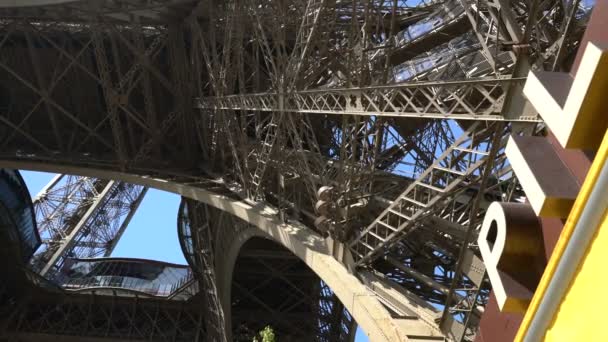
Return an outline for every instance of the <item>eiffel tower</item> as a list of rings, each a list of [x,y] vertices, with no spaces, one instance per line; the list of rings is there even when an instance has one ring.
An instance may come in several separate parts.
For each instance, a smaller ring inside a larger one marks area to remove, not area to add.
[[[224,0],[0,0],[0,206],[1,212],[0,341],[251,341],[265,326],[271,326],[280,341],[352,341],[359,326],[372,341],[474,341],[492,290],[476,242],[485,211],[491,202],[518,202],[526,197],[504,153],[510,134],[541,135],[543,120],[527,106],[522,91],[529,70],[568,70],[592,10],[579,1],[469,0]],[[150,187],[183,196],[176,220],[180,244],[188,265],[177,265],[159,261],[109,257]],[[38,195],[30,194],[18,169],[58,173]]]

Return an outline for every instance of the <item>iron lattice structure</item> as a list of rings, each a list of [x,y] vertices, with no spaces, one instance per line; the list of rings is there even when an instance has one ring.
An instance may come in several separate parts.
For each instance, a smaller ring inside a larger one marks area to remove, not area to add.
[[[117,182],[84,177],[65,175],[58,175],[33,199],[38,229],[42,242],[42,247],[38,249],[37,254],[32,261],[32,268],[48,278],[53,278],[53,274],[62,267],[66,257],[79,258],[109,257],[142,200],[147,190],[143,187]]]
[[[138,300],[119,298],[107,298],[88,295],[67,295],[58,292],[35,297],[23,304],[15,313],[15,317],[8,321],[6,329],[11,332],[8,336],[23,340],[40,341],[56,339],[58,335],[79,337],[72,340],[104,339],[116,341],[148,340],[203,341],[206,335],[203,322],[203,312],[196,307],[203,304],[186,305],[152,299]]]
[[[491,201],[520,201],[524,196],[503,153],[509,133],[535,134],[542,121],[526,107],[520,91],[528,70],[536,68],[551,70],[568,68],[590,12],[581,1],[423,0],[194,1],[74,1],[56,5],[50,0],[36,7],[0,6],[0,147],[3,164],[69,173],[84,170],[146,184],[146,179],[159,179],[186,197],[197,191],[208,191],[233,201],[275,208],[273,212],[283,223],[298,222],[330,240],[340,252],[334,254],[397,316],[410,316],[440,328],[449,340],[472,340],[490,289],[474,242],[485,209]],[[182,228],[182,246],[193,256],[188,260],[208,294],[206,298],[215,316],[206,320],[218,336],[236,328],[222,327],[222,291],[215,274],[218,238],[209,231],[211,225],[235,226],[231,221],[187,212],[179,217],[198,221],[194,230]],[[315,311],[317,321],[334,316],[333,326],[351,316],[341,313],[339,301],[327,306],[326,285],[316,280],[315,289],[304,292],[325,310]],[[114,182],[76,177],[73,184],[88,184],[95,194]],[[135,203],[142,188],[119,182],[126,202]],[[422,308],[417,313],[402,307],[412,301]],[[279,273],[281,265],[266,264],[267,268]],[[90,206],[94,194],[80,200]],[[69,206],[65,196],[57,205]],[[51,234],[48,247],[58,238]]]

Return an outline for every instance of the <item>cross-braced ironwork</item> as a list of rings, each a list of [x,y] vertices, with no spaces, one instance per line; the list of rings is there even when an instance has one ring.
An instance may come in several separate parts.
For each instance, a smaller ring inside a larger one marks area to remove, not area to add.
[[[431,306],[415,314],[427,323],[436,320],[449,340],[473,340],[481,311],[490,291],[474,244],[479,222],[489,202],[523,200],[524,195],[504,155],[503,144],[507,135],[539,133],[540,119],[526,108],[520,91],[528,69],[568,69],[591,10],[579,1],[419,0],[201,1],[79,1],[52,6],[0,7],[0,161],[49,170],[77,168],[150,179],[161,179],[185,196],[200,189],[269,210],[287,225],[296,221],[329,238],[338,251],[335,256],[362,278],[385,284],[373,287],[388,309],[404,315],[401,304],[416,299],[443,308],[443,314],[435,315]],[[251,291],[238,294],[247,299]]]
[[[442,82],[356,88],[337,88],[299,91],[287,94],[275,93],[268,93],[245,95],[234,95],[201,99],[198,105],[201,109],[226,110],[253,110],[270,112],[283,111],[298,113],[355,115],[441,119],[476,120],[501,121],[506,120],[500,113],[508,87],[513,84],[523,84],[523,79],[508,78],[483,80]],[[537,116],[525,116],[509,121],[538,121]]]
[[[38,249],[32,263],[32,268],[49,278],[53,278],[56,271],[60,270],[67,258],[83,258],[106,257],[111,254],[142,200],[146,192],[144,187],[124,183],[91,178],[65,175],[56,175],[41,191],[33,200],[38,228],[42,241],[42,248]]]
[[[7,322],[8,338],[27,338],[31,340],[42,339],[55,335],[70,336],[84,338],[100,338],[112,340],[128,340],[201,341],[206,340],[202,316],[204,311],[195,305],[174,304],[166,301],[145,299],[141,300],[87,295],[70,295],[51,293],[26,299],[10,321]]]

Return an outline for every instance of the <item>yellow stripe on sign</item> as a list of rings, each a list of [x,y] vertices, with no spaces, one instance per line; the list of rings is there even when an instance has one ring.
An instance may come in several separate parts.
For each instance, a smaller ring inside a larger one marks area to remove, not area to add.
[[[580,264],[577,271],[546,332],[545,341],[559,342],[564,341],[584,341],[588,342],[597,341],[608,341],[608,329],[606,329],[606,318],[604,314],[605,309],[608,305],[608,296],[603,293],[608,280],[608,275],[605,271],[608,258],[608,211],[605,210],[601,225],[597,230]]]
[[[608,331],[602,324],[590,326],[594,320],[590,316],[597,315],[600,320],[604,309],[607,305],[608,296],[602,296],[601,292],[606,283],[605,260],[608,260],[608,232],[603,232],[599,236],[596,231],[596,235],[590,244],[573,282],[564,297],[549,328],[551,333],[546,336],[552,341],[600,341],[594,338]],[[598,152],[577,197],[539,284],[516,336],[515,341],[522,342],[545,294],[568,243],[586,205],[603,167],[608,157],[608,131],[604,136]],[[559,336],[569,329],[574,333],[579,330],[583,333],[583,328],[587,329],[587,333],[592,335],[593,339],[586,339],[582,337],[574,339],[568,339],[564,336]],[[572,321],[574,315],[580,316],[576,320]],[[598,265],[598,258],[605,262]],[[607,223],[605,215],[602,227]],[[580,281],[575,280],[581,275]],[[607,337],[601,341],[608,341]]]

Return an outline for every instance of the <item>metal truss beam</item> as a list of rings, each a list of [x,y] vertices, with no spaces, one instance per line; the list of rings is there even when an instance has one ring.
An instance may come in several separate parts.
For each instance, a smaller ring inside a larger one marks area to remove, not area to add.
[[[43,246],[37,253],[31,264],[42,276],[54,277],[54,272],[58,271],[67,257],[82,258],[109,256],[115,247],[141,202],[147,190],[146,188],[113,181],[107,181],[93,178],[63,175],[56,175],[42,190],[33,201],[36,215],[38,229],[43,241]]]
[[[142,340],[203,341],[205,334],[201,305],[176,305],[165,301],[131,298],[117,298],[89,295],[67,295],[59,293],[43,293],[39,292],[24,300],[10,321],[6,322],[6,330],[0,333],[0,337],[30,341],[45,341],[51,336],[65,340],[103,341]]]
[[[488,140],[494,127],[480,130],[476,126],[481,123],[475,123],[466,131],[422,173],[418,177],[410,186],[365,229],[351,242],[350,246],[357,264],[361,265],[369,262],[396,243],[411,231],[418,228],[421,219],[436,211],[444,208],[445,202],[458,197],[458,193],[470,185],[479,174],[479,170],[488,162],[489,149],[491,144]],[[499,132],[502,141],[505,133]]]
[[[63,240],[60,245],[47,262],[40,272],[41,276],[46,276],[49,271],[54,267],[56,267],[57,260],[61,257],[65,257],[69,249],[71,249],[76,243],[75,239],[77,235],[81,234],[84,227],[88,220],[95,212],[99,210],[103,201],[110,191],[114,184],[111,180],[104,188],[101,193],[93,198],[93,203],[84,214],[82,218],[78,221],[74,227],[67,227],[66,230],[70,232]]]
[[[539,122],[538,116],[508,119],[500,115],[508,86],[522,83],[524,79],[484,79],[468,81],[404,84],[390,86],[383,86],[359,88],[335,88],[287,93],[271,93],[232,95],[217,97],[199,98],[197,107],[206,110],[236,110],[281,112],[282,111],[298,113],[399,117],[438,119],[495,121],[514,121]]]

